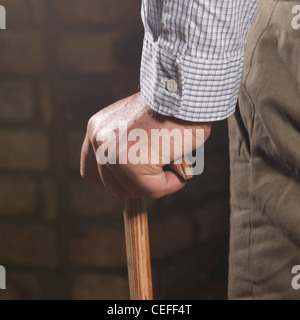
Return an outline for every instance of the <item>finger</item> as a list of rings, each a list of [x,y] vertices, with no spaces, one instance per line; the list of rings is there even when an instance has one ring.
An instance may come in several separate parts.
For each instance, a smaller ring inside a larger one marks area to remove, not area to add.
[[[115,198],[124,198],[128,197],[128,194],[126,190],[120,185],[118,180],[110,171],[106,166],[102,166],[98,165],[102,182],[106,189],[109,194]]]
[[[164,195],[169,195],[175,193],[180,190],[186,185],[186,181],[178,175],[178,174],[171,171],[164,171],[161,173],[165,175],[165,178],[162,178],[166,180],[166,187],[164,191]]]
[[[130,176],[130,172],[127,172],[119,166],[109,166],[111,165],[107,166],[107,167],[118,182],[123,189],[124,190],[126,190],[127,196],[129,198],[134,198],[142,196],[146,195],[145,194],[136,181],[132,179],[132,176]]]
[[[86,137],[83,143],[83,144],[81,152],[81,157],[80,170],[82,178],[90,184],[99,189],[102,191],[106,192],[106,189],[103,184],[100,177],[98,169],[98,165],[96,159],[93,148],[90,142]]]
[[[172,194],[178,191],[184,187],[186,183],[186,181],[180,177],[179,176],[179,175],[172,171],[162,171],[162,172],[156,175],[151,176],[149,175],[145,177],[146,185],[144,185],[147,195],[153,198],[160,198],[164,196]]]

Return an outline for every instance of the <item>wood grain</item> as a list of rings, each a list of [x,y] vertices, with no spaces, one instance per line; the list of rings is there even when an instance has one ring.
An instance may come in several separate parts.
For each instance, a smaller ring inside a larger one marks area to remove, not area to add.
[[[137,199],[129,199],[125,200],[124,211],[124,220],[127,257],[128,273],[130,296],[131,300],[153,300],[151,267],[150,250],[149,242],[148,223],[146,199],[145,197]]]

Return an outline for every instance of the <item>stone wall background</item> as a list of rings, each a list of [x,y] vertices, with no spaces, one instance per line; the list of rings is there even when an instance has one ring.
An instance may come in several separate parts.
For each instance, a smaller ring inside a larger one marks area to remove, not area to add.
[[[7,268],[7,290],[0,291],[0,299],[128,299],[128,288],[121,204],[97,192],[84,183],[79,176],[79,155],[87,121],[97,111],[119,99],[136,92],[139,84],[139,69],[143,30],[140,18],[140,0],[0,0],[0,4],[5,6],[7,13],[7,30],[0,30],[0,264]],[[220,122],[214,126],[212,135],[205,149],[206,161],[204,174],[193,179],[184,190],[173,196],[149,202],[149,216],[154,289],[156,299],[225,299],[227,282],[229,205],[228,177],[229,173],[227,127],[226,122]]]

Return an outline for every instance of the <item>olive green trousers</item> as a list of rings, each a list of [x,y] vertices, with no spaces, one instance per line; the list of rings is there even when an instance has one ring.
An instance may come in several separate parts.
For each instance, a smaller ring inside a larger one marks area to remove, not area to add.
[[[229,119],[231,178],[231,227],[229,269],[229,299],[300,299],[300,281],[293,267],[300,264],[300,29],[296,28],[297,15],[295,6],[300,5],[300,1],[278,0],[261,0],[247,40],[243,76],[236,114]]]

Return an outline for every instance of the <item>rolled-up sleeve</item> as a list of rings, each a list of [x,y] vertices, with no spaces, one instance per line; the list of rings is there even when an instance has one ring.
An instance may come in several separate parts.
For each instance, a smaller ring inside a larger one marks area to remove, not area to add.
[[[142,0],[142,16],[145,32],[141,65],[141,76],[140,80],[141,94],[152,109],[161,114],[171,116],[189,121],[202,122],[221,120],[230,116],[235,110],[241,79],[246,39],[259,0]]]

